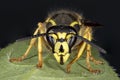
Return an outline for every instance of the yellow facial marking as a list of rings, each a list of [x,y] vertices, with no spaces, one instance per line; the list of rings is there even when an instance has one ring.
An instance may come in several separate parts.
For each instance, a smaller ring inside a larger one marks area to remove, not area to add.
[[[63,32],[64,33],[59,32],[57,33],[59,40],[61,38],[65,39],[67,33]]]
[[[57,39],[57,36],[54,34],[49,34],[49,36],[51,36],[55,39]]]
[[[58,42],[55,44],[54,53],[55,51],[54,56],[58,63],[63,64],[67,61],[70,55],[69,51],[69,47],[66,41],[62,42]],[[61,58],[62,56],[62,60]]]
[[[63,63],[65,63],[68,59],[70,55],[68,52],[64,57],[63,55]],[[54,56],[58,63],[60,63],[61,59],[60,61],[60,55],[59,57],[57,53],[54,53]]]
[[[55,45],[54,51],[59,55],[67,55],[65,54],[69,52],[69,47],[67,43],[68,42],[57,42]],[[60,48],[62,45],[62,49],[65,51],[62,52],[61,53]]]
[[[54,49],[54,53],[55,51],[54,56],[58,63],[63,64],[67,61],[70,55],[69,50],[69,46],[67,42],[68,41],[64,41],[60,42],[62,41],[57,41],[55,44]],[[64,33],[59,32],[57,33],[58,39],[65,39],[67,34],[68,33],[62,32]]]
[[[73,32],[72,31],[70,35],[69,33],[66,37],[67,41],[70,37],[74,36],[75,33]]]

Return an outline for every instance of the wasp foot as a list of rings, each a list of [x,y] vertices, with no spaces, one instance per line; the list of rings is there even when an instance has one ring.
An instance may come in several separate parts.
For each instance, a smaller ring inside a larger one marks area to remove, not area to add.
[[[35,66],[38,68],[42,68],[42,64],[40,63],[39,63]]]
[[[101,70],[97,70],[96,68],[96,70],[92,69],[87,69],[92,73],[97,74],[101,73]]]
[[[13,62],[20,62],[24,59],[20,58],[12,58],[8,61]]]
[[[90,60],[96,64],[99,65],[100,64],[104,64],[104,62],[99,60],[94,59],[93,57],[90,57]]]
[[[69,65],[68,64],[66,69],[68,74],[69,73],[70,73],[71,68],[70,70],[71,66]]]

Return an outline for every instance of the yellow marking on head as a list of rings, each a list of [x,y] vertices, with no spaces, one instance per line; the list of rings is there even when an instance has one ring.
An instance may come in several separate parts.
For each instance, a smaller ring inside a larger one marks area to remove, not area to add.
[[[71,34],[68,34],[66,38],[67,39],[68,39],[75,35],[75,32],[71,32]]]
[[[59,40],[61,38],[65,39],[67,33],[63,32],[64,33],[59,32],[57,33]]]
[[[45,22],[48,22],[46,23],[50,22],[53,26],[57,25],[55,21],[52,19],[48,18]]]
[[[63,63],[65,63],[68,59],[70,55],[68,52],[64,57],[63,55]],[[56,53],[54,53],[54,56],[58,63],[60,63],[60,56]]]
[[[62,64],[63,63],[64,64],[68,59],[70,55],[69,50],[69,46],[67,42],[68,41],[64,41],[60,42],[62,41],[57,41],[54,46],[54,56],[58,63]],[[57,34],[57,36],[55,35],[57,39],[66,39],[66,37],[67,33],[63,32],[62,33],[60,32],[55,33]]]
[[[61,64],[61,55],[62,57],[62,63],[64,64],[68,59],[70,55],[69,52],[69,47],[67,42],[66,41],[62,42],[59,42],[59,41],[55,43],[54,50],[55,54],[54,52],[54,57],[56,58],[57,62]]]
[[[69,25],[72,26],[72,27],[77,24],[80,24],[76,21],[73,22]]]
[[[54,52],[55,52],[59,55],[64,55],[69,52],[69,47],[67,43],[68,42],[57,42],[55,45]],[[60,52],[60,46],[62,45],[64,51],[62,52]]]
[[[49,34],[49,36],[51,36],[55,39],[57,39],[57,35],[53,34]]]

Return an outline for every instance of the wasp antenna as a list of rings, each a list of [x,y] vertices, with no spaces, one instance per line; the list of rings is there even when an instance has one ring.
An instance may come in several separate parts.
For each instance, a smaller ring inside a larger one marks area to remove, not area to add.
[[[100,23],[91,21],[86,19],[81,19],[81,22],[86,26],[105,26],[101,24]]]
[[[76,35],[77,37],[89,44],[94,47],[99,51],[103,53],[107,53],[105,49],[104,51],[104,49],[100,47],[88,40],[82,37],[83,36]]]
[[[41,33],[43,34],[39,34],[27,37],[23,38],[17,39],[16,42],[21,41],[28,40],[29,39],[36,38],[41,36],[45,36],[47,34],[45,33]]]

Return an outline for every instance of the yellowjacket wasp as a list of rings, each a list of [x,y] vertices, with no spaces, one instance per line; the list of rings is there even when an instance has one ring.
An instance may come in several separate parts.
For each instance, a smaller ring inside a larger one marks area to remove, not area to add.
[[[52,52],[55,58],[59,64],[63,65],[68,59],[70,55],[72,50],[76,48],[78,48],[78,53],[77,53],[75,58],[68,63],[67,68],[67,72],[70,72],[71,65],[79,59],[85,50],[86,50],[87,55],[86,58],[87,67],[90,72],[99,72],[99,70],[95,70],[91,68],[90,64],[90,60],[97,64],[101,64],[104,62],[96,60],[95,60],[91,53],[91,46],[92,46],[99,50],[100,52],[105,53],[106,53],[106,51],[98,46],[91,42],[92,38],[92,27],[95,26],[102,26],[101,24],[84,19],[81,15],[73,11],[65,10],[59,10],[57,11],[52,13],[48,15],[48,18],[43,23],[41,22],[38,23],[38,27],[34,33],[34,35],[33,36],[20,39],[21,40],[27,39],[31,39],[30,46],[29,44],[28,48],[22,57],[18,58],[11,58],[10,61],[12,62],[17,61],[21,61],[25,59],[36,40],[37,38],[38,40],[38,62],[37,67],[40,68],[41,68],[43,63],[42,56],[42,45],[46,45]]]

